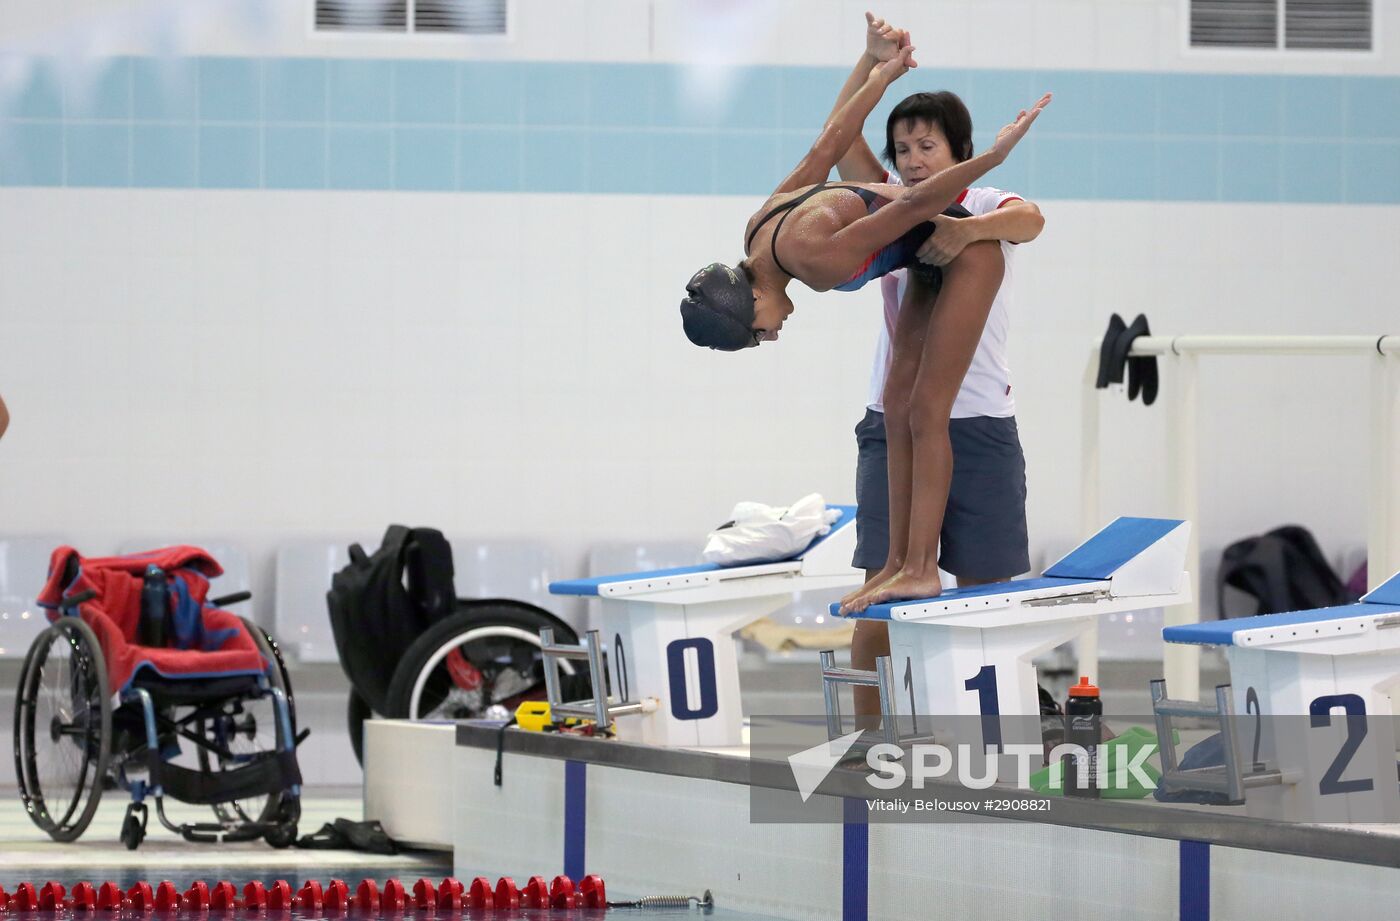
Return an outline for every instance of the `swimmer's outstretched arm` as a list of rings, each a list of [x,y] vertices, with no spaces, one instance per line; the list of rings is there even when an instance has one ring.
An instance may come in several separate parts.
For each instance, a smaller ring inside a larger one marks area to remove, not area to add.
[[[864,83],[833,115],[812,147],[795,169],[778,187],[774,194],[784,193],[825,181],[832,170],[847,152],[855,138],[860,136],[865,120],[883,95],[887,87],[914,66],[912,45],[900,49],[896,56],[872,69]]]
[[[910,44],[909,32],[895,28],[867,11],[866,48],[840,91],[833,107],[832,116],[859,90],[875,67],[894,56],[901,47]],[[877,183],[882,182],[887,174],[862,135],[858,133],[837,164],[838,174],[842,180]]]

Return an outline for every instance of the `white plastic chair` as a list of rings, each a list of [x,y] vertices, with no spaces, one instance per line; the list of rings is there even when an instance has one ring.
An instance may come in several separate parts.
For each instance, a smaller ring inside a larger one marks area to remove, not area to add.
[[[53,550],[64,543],[60,537],[0,537],[0,658],[23,659],[34,640],[50,624],[45,614],[35,601],[47,579],[48,563]]]
[[[333,574],[349,563],[348,547],[357,541],[371,554],[378,545],[377,540],[346,536],[341,538],[311,539],[284,543],[277,548],[276,555],[273,632],[283,647],[291,650],[300,662],[314,663],[337,662],[338,658],[326,600]]]

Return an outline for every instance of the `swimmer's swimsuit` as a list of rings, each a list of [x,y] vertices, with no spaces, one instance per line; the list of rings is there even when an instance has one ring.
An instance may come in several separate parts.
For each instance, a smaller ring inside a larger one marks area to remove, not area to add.
[[[930,221],[918,225],[871,255],[860,268],[847,280],[835,286],[835,290],[852,291],[859,289],[870,280],[881,277],[899,268],[909,268],[937,286],[941,283],[941,269],[917,261],[917,252],[934,231],[936,225]],[[881,207],[880,196],[873,191],[855,186],[825,182],[814,186],[803,194],[773,208],[755,225],[746,242],[746,252],[750,247],[759,229],[774,216],[782,213],[771,239],[774,263],[786,274],[797,277],[784,268],[776,253],[776,241],[786,219],[796,207],[818,193],[830,189],[844,189],[856,192],[866,204],[868,213],[872,213]],[[942,213],[955,217],[970,217],[971,213],[959,204],[953,204]]]

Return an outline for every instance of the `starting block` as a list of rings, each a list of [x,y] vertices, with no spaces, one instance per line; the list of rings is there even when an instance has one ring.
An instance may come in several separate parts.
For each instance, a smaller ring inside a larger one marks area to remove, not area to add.
[[[1400,822],[1400,785],[1397,781],[1395,717],[1400,686],[1400,576],[1399,572],[1356,604],[1164,628],[1165,641],[1223,647],[1230,665],[1231,684],[1218,688],[1215,709],[1167,699],[1164,684],[1154,681],[1153,694],[1160,736],[1172,715],[1221,718],[1225,768],[1175,771],[1175,752],[1165,747],[1162,754],[1173,762],[1163,776],[1167,786],[1223,793],[1230,802],[1245,803],[1249,816],[1309,822]]]
[[[542,632],[547,687],[553,715],[584,717],[605,724],[618,715],[617,732],[620,739],[665,747],[729,747],[742,745],[738,666],[733,633],[792,602],[794,593],[855,587],[863,583],[863,573],[850,565],[855,546],[855,506],[828,506],[842,512],[838,520],[800,554],[780,562],[725,567],[712,564],[550,583],[551,594],[598,597],[602,603],[601,631],[589,631],[579,646],[558,646]],[[595,684],[593,700],[566,702],[559,699],[556,668],[560,658],[590,661]],[[606,698],[596,676],[608,675]]]
[[[897,742],[895,715],[907,698],[912,715],[980,716],[985,745],[1004,742],[1000,718],[1036,716],[1040,713],[1034,657],[1078,636],[1103,614],[1187,603],[1191,597],[1190,575],[1184,570],[1190,523],[1178,520],[1119,518],[1050,567],[1040,577],[950,590],[934,598],[871,606],[856,617],[888,621],[891,657],[878,660],[875,672],[834,667],[834,655],[823,652],[823,678],[829,733],[833,738],[843,733],[836,687],[845,683],[880,687],[883,730],[887,741]]]

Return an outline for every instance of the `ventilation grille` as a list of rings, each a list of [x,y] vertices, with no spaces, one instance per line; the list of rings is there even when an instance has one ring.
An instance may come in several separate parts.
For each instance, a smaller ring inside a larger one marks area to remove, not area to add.
[[[1368,50],[1372,48],[1373,0],[1190,0],[1190,45],[1201,47],[1312,50]]]
[[[496,36],[506,36],[509,0],[315,0],[315,29],[319,31],[344,32],[381,32],[404,33],[409,31],[427,33]]]
[[[1278,0],[1191,0],[1190,15],[1191,45],[1196,46],[1225,47],[1276,48],[1278,40]]]
[[[414,29],[420,32],[441,32],[474,35],[505,35],[507,23],[507,0],[415,0]]]
[[[315,0],[315,26],[316,30],[337,31],[406,32],[408,21],[408,0]]]
[[[1372,46],[1372,0],[1287,0],[1285,8],[1285,47],[1292,49],[1325,49],[1370,50]]]

